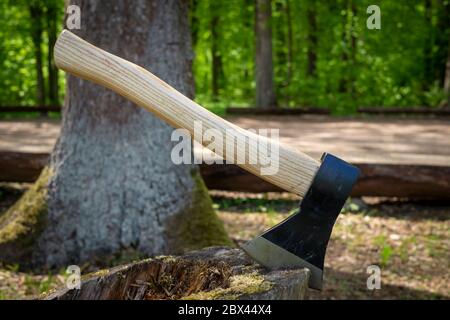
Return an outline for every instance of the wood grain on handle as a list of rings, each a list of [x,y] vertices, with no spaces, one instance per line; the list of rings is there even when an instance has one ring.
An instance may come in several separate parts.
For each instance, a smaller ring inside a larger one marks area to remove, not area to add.
[[[239,140],[246,145],[245,150],[238,149],[234,152],[234,159],[229,159],[233,156],[229,151],[237,145],[226,146],[224,152],[216,151],[218,155],[228,160],[235,161],[239,155],[249,157],[258,155],[258,148],[256,143],[249,143],[248,137],[261,141],[277,144],[279,148],[279,158],[271,161],[279,161],[277,174],[270,175],[261,175],[261,164],[237,164],[244,169],[286,190],[297,194],[303,197],[306,193],[319,166],[319,162],[300,152],[290,147],[249,132],[229,122],[210,112],[176,90],[148,71],[130,62],[109,53],[94,46],[65,29],[57,40],[54,50],[54,56],[57,67],[69,73],[102,85],[114,91],[153,113],[175,127],[187,129],[194,139],[194,121],[201,121],[203,131],[210,129],[219,130],[225,138],[227,129],[233,130],[236,135],[235,141]],[[203,144],[207,147],[210,142],[205,140]]]

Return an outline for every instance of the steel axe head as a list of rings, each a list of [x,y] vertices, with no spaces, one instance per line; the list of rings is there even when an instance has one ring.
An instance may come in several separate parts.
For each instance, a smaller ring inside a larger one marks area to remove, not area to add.
[[[311,288],[322,289],[322,281],[324,261],[327,245],[335,222],[359,175],[359,169],[332,155],[325,153],[322,157],[320,166],[305,197],[301,200],[298,212],[292,215],[283,221],[247,243],[242,247],[245,252],[255,260],[264,266],[270,269],[297,268],[304,267],[309,269],[311,273],[309,284]]]

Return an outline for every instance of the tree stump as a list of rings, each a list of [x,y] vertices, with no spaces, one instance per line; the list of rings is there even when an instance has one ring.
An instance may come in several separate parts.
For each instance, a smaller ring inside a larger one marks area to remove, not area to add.
[[[128,299],[139,300],[180,299],[195,300],[226,299],[246,300],[261,299],[305,299],[309,275],[308,269],[301,269],[268,271],[252,261],[242,250],[223,247],[211,247],[198,251],[194,251],[181,256],[162,256],[120,266],[107,270],[102,270],[82,277],[80,289],[73,289],[63,288],[44,295],[41,299],[49,300],[66,299],[70,300],[97,299]]]

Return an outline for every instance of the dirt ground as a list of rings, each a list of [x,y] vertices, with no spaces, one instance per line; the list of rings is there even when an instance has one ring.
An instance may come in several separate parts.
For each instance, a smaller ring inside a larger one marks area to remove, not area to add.
[[[393,201],[376,198],[365,198],[350,200],[336,223],[328,248],[325,265],[325,278],[323,291],[309,290],[309,299],[450,299],[450,203],[415,203],[397,200]],[[288,194],[251,194],[211,191],[215,207],[227,230],[234,241],[239,244],[247,240],[288,216],[298,205],[298,199]],[[0,269],[0,299],[17,299],[30,298],[64,283],[67,276],[62,269],[58,274],[36,274],[20,272],[20,265],[2,265]],[[0,213],[18,198],[28,186],[19,184],[2,184],[0,188]],[[381,288],[377,290],[367,290],[367,268],[371,265],[379,266],[381,273]],[[94,266],[85,266],[85,270],[93,271]],[[111,260],[110,264],[118,264],[118,260]]]
[[[279,130],[280,141],[296,148],[318,159],[324,150],[353,163],[402,164],[427,165],[447,166],[450,162],[450,119],[420,119],[381,117],[337,118],[326,116],[310,116],[228,116],[228,120],[246,129],[274,128]],[[5,151],[46,153],[51,151],[60,131],[60,121],[56,119],[30,119],[26,120],[6,120],[0,121],[0,150]]]
[[[336,222],[328,247],[325,264],[324,287],[322,291],[309,290],[309,298],[314,299],[450,299],[450,204],[434,203],[414,203],[399,201],[388,201],[377,198],[367,198],[350,200]],[[260,198],[237,198],[233,200],[226,198],[216,198],[219,214],[226,226],[229,233],[237,243],[241,243],[287,217],[298,205],[296,199],[266,200],[263,194]],[[367,290],[368,276],[367,267],[372,265],[379,266],[381,271],[381,288],[377,290]]]

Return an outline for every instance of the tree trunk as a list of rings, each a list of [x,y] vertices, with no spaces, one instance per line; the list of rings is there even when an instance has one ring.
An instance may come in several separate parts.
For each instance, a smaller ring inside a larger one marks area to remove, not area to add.
[[[255,25],[256,47],[255,67],[256,69],[256,105],[261,108],[271,108],[276,106],[276,97],[274,88],[273,73],[272,46],[271,8],[271,0],[256,0],[255,7]]]
[[[357,39],[355,33],[355,17],[357,13],[357,10],[355,2],[350,0],[345,0],[343,9],[346,13],[343,17],[343,25],[342,36],[343,50],[341,56],[341,58],[344,70],[342,73],[339,85],[339,93],[350,93],[353,98],[355,94],[356,67]]]
[[[36,61],[35,65],[36,75],[36,97],[38,105],[45,105],[45,82],[43,72],[42,49],[41,50],[42,40],[42,35],[43,31],[42,20],[43,9],[40,4],[35,2],[31,2],[28,7],[30,15],[31,21],[31,33],[34,49],[34,53]]]
[[[221,79],[223,70],[221,54],[219,48],[219,33],[220,9],[220,3],[215,1],[211,3],[210,8],[210,13],[211,19],[210,23],[211,37],[211,52],[212,60],[211,69],[212,67],[211,82],[212,96],[213,100],[217,100],[218,96],[219,96],[220,80]]]
[[[197,13],[198,4],[198,0],[191,0],[190,3],[190,26],[191,32],[192,46],[194,49],[196,45],[198,40],[199,22],[198,16]]]
[[[55,2],[51,1],[47,7],[47,16],[46,14],[47,22],[48,44],[47,64],[48,72],[48,96],[50,105],[59,105],[58,96],[59,96],[58,75],[58,70],[54,64],[53,55],[53,48],[55,44],[57,36],[57,6]]]
[[[442,62],[439,66],[444,66],[439,68],[441,72],[440,77],[443,88],[446,95],[446,99],[439,105],[444,106],[450,107],[450,3],[443,1],[439,2],[440,6],[439,11],[438,27],[441,31],[440,36],[440,41],[437,45],[441,47],[447,46],[447,51],[442,54],[443,55]]]
[[[286,87],[287,91],[286,98],[286,105],[289,106],[291,99],[291,93],[290,88],[292,79],[293,71],[293,39],[292,24],[291,7],[290,0],[286,0],[286,5],[285,7],[287,23],[287,62],[286,83]]]
[[[109,90],[72,76],[68,76],[61,134],[51,157],[50,165],[41,176],[32,192],[44,195],[44,199],[28,194],[23,195],[27,202],[22,201],[0,218],[0,260],[14,261],[14,252],[21,251],[21,263],[51,267],[80,264],[93,258],[118,253],[123,249],[132,249],[147,255],[174,253],[207,246],[231,243],[212,208],[212,203],[196,166],[174,165],[169,155],[174,144],[170,139],[172,128],[150,114]],[[192,58],[187,1],[135,0],[132,5],[124,1],[77,0],[70,3],[81,6],[83,28],[76,33],[93,44],[146,68],[188,96],[193,97],[194,91],[191,67]],[[25,232],[30,223],[21,213],[28,213],[28,200],[34,198],[42,200],[34,206],[34,221],[39,221],[39,228],[29,228],[35,232],[28,236]],[[20,236],[25,233],[25,242]]]
[[[316,6],[315,1],[311,1],[308,5],[307,15],[308,23],[308,41],[307,56],[308,60],[307,75],[311,77],[315,77],[316,75],[317,48],[318,39],[317,38],[317,31],[316,10]]]
[[[350,86],[352,98],[355,99],[356,91],[356,83],[357,61],[357,48],[356,25],[355,18],[357,15],[357,9],[356,5],[355,0],[352,0],[351,5],[351,15],[352,13],[351,20],[350,38],[351,46],[351,59],[350,80],[351,86]]]
[[[424,6],[426,7],[424,12],[426,25],[427,25],[429,29],[427,33],[426,41],[424,47],[424,73],[423,90],[429,90],[430,86],[435,79],[433,79],[433,52],[434,38],[433,21],[432,23],[433,15],[433,6],[431,0],[425,0]]]
[[[348,54],[347,35],[348,13],[347,0],[343,1],[343,6],[342,10],[345,10],[346,14],[343,15],[342,28],[341,39],[342,43],[342,47],[341,60],[342,70],[339,82],[339,87],[338,89],[340,93],[346,93],[348,90],[348,78],[347,80],[348,62],[349,59]]]
[[[448,47],[447,51],[448,51],[447,55],[447,59],[446,63],[444,81],[444,91],[447,96],[447,100],[446,103],[447,107],[450,106],[450,37],[449,35],[449,40]]]
[[[254,51],[254,46],[249,46],[249,39],[254,39],[253,31],[255,31],[254,22],[255,24],[254,13],[255,9],[254,8],[255,4],[255,0],[243,0],[242,5],[243,7],[241,13],[241,25],[243,28],[243,33],[248,34],[244,37],[245,36],[239,37],[241,38],[240,45],[247,50],[249,50],[249,56],[254,56],[253,49]],[[254,67],[245,62],[248,60],[246,59],[247,55],[243,58],[242,67],[242,74],[243,82],[248,84],[254,79],[252,72],[254,71]],[[242,87],[243,91],[243,97],[253,97],[255,93],[254,92],[250,85],[246,85]]]

